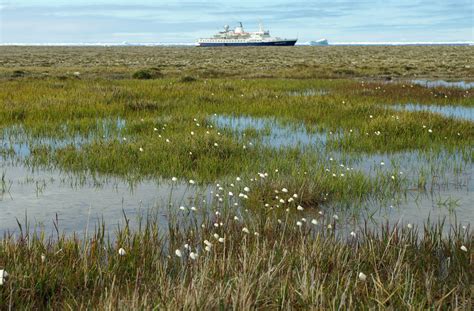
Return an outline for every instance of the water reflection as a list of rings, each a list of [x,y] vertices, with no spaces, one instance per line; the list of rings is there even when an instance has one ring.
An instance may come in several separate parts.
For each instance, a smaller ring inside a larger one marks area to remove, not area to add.
[[[254,140],[260,142],[267,146],[277,148],[287,147],[324,146],[328,138],[328,134],[325,132],[310,131],[301,124],[291,125],[285,125],[272,118],[257,118],[246,116],[239,116],[235,117],[231,116],[214,116],[211,120],[217,127],[230,129],[235,131],[240,135],[253,131],[259,139]],[[336,137],[337,133],[332,136]]]
[[[465,120],[474,121],[474,107],[456,106],[427,105],[417,104],[401,104],[397,105],[391,105],[386,107],[402,111],[404,110],[411,111],[425,111],[439,114],[444,116],[449,117]]]
[[[429,80],[417,79],[411,81],[412,83],[423,86],[432,88],[437,87],[445,87],[452,88],[469,89],[474,88],[474,82],[458,81],[433,80]]]

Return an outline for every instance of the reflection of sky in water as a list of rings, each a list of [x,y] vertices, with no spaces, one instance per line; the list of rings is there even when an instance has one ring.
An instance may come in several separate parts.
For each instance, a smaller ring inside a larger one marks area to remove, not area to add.
[[[138,182],[135,186],[119,179],[96,183],[90,176],[85,182],[80,177],[64,174],[57,171],[36,169],[33,171],[22,166],[10,165],[0,159],[0,173],[5,175],[5,187],[8,191],[3,192],[0,186],[0,205],[2,212],[0,216],[0,232],[19,230],[15,219],[23,223],[26,214],[31,224],[42,223],[49,233],[53,230],[52,222],[58,214],[60,229],[69,232],[75,231],[80,232],[84,230],[89,218],[90,228],[94,228],[98,219],[104,219],[109,230],[124,220],[123,211],[133,223],[141,212],[145,213],[151,209],[156,209],[161,223],[166,225],[167,213],[166,207],[171,203],[175,206],[185,205],[189,207],[196,197],[208,199],[209,194],[206,188],[195,187],[182,182],[172,183],[168,181],[157,182],[151,181]]]
[[[411,111],[425,111],[439,114],[447,117],[451,117],[465,120],[474,121],[474,107],[454,106],[429,105],[414,104],[401,104],[397,105],[390,105],[386,107],[402,111],[404,110]]]
[[[326,143],[328,135],[324,132],[310,132],[301,124],[295,126],[285,125],[278,122],[274,119],[268,118],[257,118],[242,116],[235,117],[229,116],[214,116],[211,120],[217,127],[224,128],[228,128],[236,131],[240,134],[244,133],[247,130],[257,130],[261,136],[261,141],[264,145],[276,148],[293,147],[318,146],[322,146]]]
[[[323,89],[306,89],[302,90],[292,91],[288,92],[289,97],[290,96],[294,96],[297,97],[301,96],[301,97],[320,96],[327,95],[328,93],[328,91]]]
[[[30,156],[32,148],[40,146],[48,147],[54,149],[62,148],[71,145],[75,147],[79,147],[92,141],[98,139],[106,140],[119,139],[120,142],[122,137],[121,133],[126,124],[124,119],[118,118],[116,119],[101,119],[96,121],[96,130],[101,133],[99,138],[93,131],[84,136],[77,134],[63,138],[39,137],[31,137],[26,129],[22,126],[15,125],[7,128],[2,129],[2,136],[0,136],[0,150],[9,151],[13,151],[15,156],[22,158]],[[62,129],[66,134],[67,130],[67,126],[66,124],[62,126]]]
[[[433,80],[424,80],[419,79],[410,81],[414,84],[416,84],[427,87],[447,87],[465,89],[469,89],[474,88],[474,82],[459,81],[455,81]]]

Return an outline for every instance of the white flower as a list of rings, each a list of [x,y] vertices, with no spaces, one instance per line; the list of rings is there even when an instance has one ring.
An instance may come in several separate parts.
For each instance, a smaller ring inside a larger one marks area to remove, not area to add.
[[[178,248],[177,250],[176,248],[175,253],[176,256],[181,258],[182,257],[182,253]]]
[[[119,255],[122,256],[126,255],[126,251],[122,248],[121,247],[118,251]]]
[[[193,252],[189,252],[191,253],[189,255],[192,260],[196,260],[198,258],[198,254]]]
[[[0,285],[2,285],[6,282],[6,278],[7,278],[9,274],[4,269],[0,269]]]
[[[297,210],[302,211],[305,209],[300,205],[298,205],[297,208]]]
[[[462,245],[460,248],[462,251],[467,252],[468,250],[466,246]]]
[[[363,272],[360,272],[358,276],[359,280],[362,281],[366,281],[367,277]]]
[[[172,177],[171,181],[172,180],[174,182],[176,182],[178,180],[177,177]]]
[[[242,230],[243,232],[248,234],[249,232],[249,231],[245,226]]]

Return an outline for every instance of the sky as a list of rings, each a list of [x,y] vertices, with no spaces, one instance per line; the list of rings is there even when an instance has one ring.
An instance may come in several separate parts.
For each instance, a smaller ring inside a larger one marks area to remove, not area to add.
[[[291,38],[297,37],[301,42],[326,38],[331,42],[441,42],[474,41],[473,27],[473,14],[474,0],[308,0],[304,1],[262,0],[213,1],[141,0],[0,0],[0,43],[119,43],[123,42],[140,43],[166,42],[171,43],[190,43],[201,37],[211,36],[228,23],[233,28],[240,20],[248,31],[256,31],[260,20],[273,36]]]

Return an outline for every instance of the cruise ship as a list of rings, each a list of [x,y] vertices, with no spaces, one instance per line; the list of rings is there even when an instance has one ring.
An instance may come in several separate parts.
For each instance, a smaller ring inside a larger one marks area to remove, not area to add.
[[[260,23],[259,31],[255,32],[246,32],[243,27],[242,23],[238,23],[240,24],[232,31],[228,25],[224,25],[224,30],[216,34],[211,38],[202,38],[197,41],[198,46],[204,47],[227,46],[294,46],[297,40],[298,39],[290,39],[275,37],[271,37],[269,31],[264,29]]]

